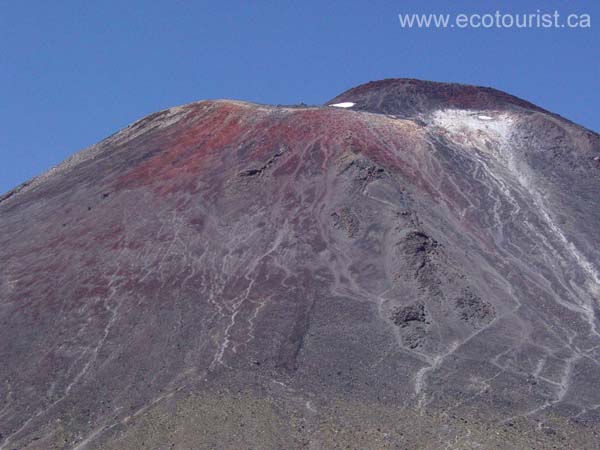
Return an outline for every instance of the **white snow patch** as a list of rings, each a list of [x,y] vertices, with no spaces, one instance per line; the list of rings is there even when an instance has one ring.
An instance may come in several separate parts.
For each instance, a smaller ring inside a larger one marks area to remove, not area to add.
[[[501,148],[508,144],[513,131],[514,117],[507,113],[495,113],[494,117],[486,115],[480,115],[469,110],[451,109],[436,110],[431,117],[434,126],[445,129],[449,138],[457,143],[470,145],[485,153],[492,151],[499,152]]]
[[[356,104],[352,102],[341,102],[343,103],[338,103],[329,105],[329,106],[343,108],[350,108],[354,106]]]

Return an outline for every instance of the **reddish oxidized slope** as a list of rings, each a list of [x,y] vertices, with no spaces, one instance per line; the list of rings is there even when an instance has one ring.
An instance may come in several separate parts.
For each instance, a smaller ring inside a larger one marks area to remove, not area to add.
[[[170,190],[187,187],[198,175],[218,169],[223,169],[232,172],[253,161],[261,162],[280,150],[292,147],[306,149],[311,147],[311,163],[319,163],[317,169],[325,172],[334,158],[351,149],[395,169],[411,171],[414,176],[418,176],[414,168],[410,169],[403,159],[402,150],[417,145],[419,130],[412,124],[374,116],[369,124],[359,115],[333,109],[272,109],[231,102],[206,102],[192,106],[193,122],[157,144],[163,151],[146,159],[122,178],[118,188],[131,188],[153,184],[170,186]],[[287,166],[292,170],[297,170],[298,158],[294,158]],[[413,158],[409,153],[403,157]]]
[[[598,248],[600,221],[597,205],[599,137],[509,95],[476,88],[400,80],[364,85],[337,98],[369,112],[331,108],[273,107],[230,101],[199,102],[148,116],[0,200],[0,356],[5,363],[0,368],[0,448],[216,448],[383,447],[387,446],[432,447],[451,441],[463,446],[546,447],[572,439],[573,447],[586,447],[596,439],[599,397]],[[415,118],[403,120],[382,113]]]

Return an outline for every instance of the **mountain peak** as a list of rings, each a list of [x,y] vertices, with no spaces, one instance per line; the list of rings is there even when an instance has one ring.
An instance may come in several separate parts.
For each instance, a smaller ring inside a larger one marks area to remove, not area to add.
[[[354,103],[354,109],[377,113],[390,114],[405,117],[411,117],[444,108],[482,110],[508,110],[521,109],[542,112],[546,111],[531,103],[502,91],[487,87],[477,86],[455,83],[437,82],[405,78],[393,78],[365,83],[350,89],[330,100],[327,104],[334,104],[350,102]]]
[[[474,448],[597,448],[600,411],[600,144],[598,136],[505,93],[488,88],[400,79],[368,83],[346,92],[325,107],[281,107],[227,100],[197,102],[148,115],[0,199],[0,447],[32,450],[154,448],[383,448],[438,448],[443,441]]]

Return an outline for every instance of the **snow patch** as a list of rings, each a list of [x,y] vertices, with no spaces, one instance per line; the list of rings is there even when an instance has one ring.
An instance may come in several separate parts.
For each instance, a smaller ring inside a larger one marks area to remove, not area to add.
[[[467,144],[485,153],[495,152],[499,152],[509,141],[513,131],[514,117],[508,113],[495,113],[493,117],[488,115],[478,114],[468,110],[452,109],[445,109],[434,111],[431,117],[433,126],[439,127],[445,129],[448,137],[455,142],[462,145]]]
[[[329,105],[329,106],[341,108],[350,108],[354,106],[356,104],[352,102],[341,102],[343,103],[338,103]]]

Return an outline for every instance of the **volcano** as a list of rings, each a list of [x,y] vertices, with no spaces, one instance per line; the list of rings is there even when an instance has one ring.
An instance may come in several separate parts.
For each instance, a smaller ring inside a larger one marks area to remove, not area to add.
[[[597,448],[600,435],[600,136],[538,106],[491,88],[392,78],[355,87],[320,106],[271,106],[231,100],[202,101],[161,111],[144,118],[0,197],[0,449],[408,448]]]

